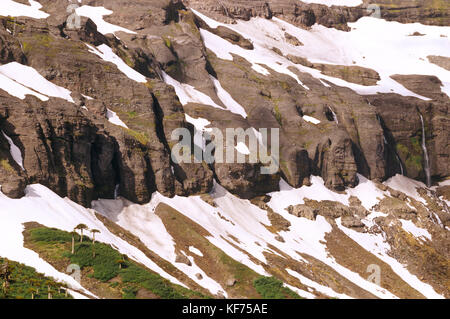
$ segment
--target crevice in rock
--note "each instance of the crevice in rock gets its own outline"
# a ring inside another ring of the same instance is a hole
[[[357,168],[357,172],[366,177],[367,178],[369,178],[370,174],[370,168],[364,154],[359,147],[359,146],[352,142],[352,152],[353,152]]]
[[[164,118],[164,112],[161,107],[157,98],[152,92],[151,94],[153,101],[152,107],[155,115],[155,124],[157,137],[164,146],[169,153],[170,153],[171,150],[166,138],[164,130],[163,122]]]
[[[171,149],[165,135],[164,128],[164,112],[162,109],[156,96],[152,93],[153,104],[152,105],[155,116],[155,125],[157,137],[164,146],[169,155],[170,160],[170,164],[172,165],[174,171],[173,174],[177,180],[181,183],[186,178],[186,174],[183,170],[178,164],[173,162],[171,156]]]
[[[295,107],[297,112],[300,117],[303,117],[304,115],[302,108],[300,105],[296,104]]]
[[[331,121],[335,121],[333,113],[330,108],[325,108],[324,113],[328,121],[333,122]]]
[[[395,139],[392,133],[386,125],[384,120],[380,114],[377,115],[378,120],[383,131],[383,135],[385,140],[385,147],[386,145],[385,154],[386,166],[385,179],[387,179],[395,175],[395,174],[400,173],[403,175],[407,175],[407,171],[406,168],[401,161],[400,157],[395,147],[396,143]]]

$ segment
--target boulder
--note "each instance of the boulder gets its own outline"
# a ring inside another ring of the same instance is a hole
[[[341,218],[341,222],[344,227],[351,228],[361,229],[365,227],[365,225],[358,217],[352,216],[344,216]]]
[[[192,264],[190,260],[189,260],[187,256],[181,253],[177,253],[176,256],[175,262],[177,263],[181,263],[185,264],[189,266],[192,266]]]
[[[289,213],[297,217],[302,217],[306,218],[310,220],[315,220],[317,215],[316,211],[310,207],[303,204],[299,204],[301,205],[289,206],[287,209]]]
[[[228,287],[232,287],[236,284],[237,280],[234,278],[229,278],[228,280],[227,278],[226,285]]]

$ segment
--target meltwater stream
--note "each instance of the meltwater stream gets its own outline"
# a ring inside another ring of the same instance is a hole
[[[431,185],[431,174],[430,163],[427,149],[426,144],[425,127],[423,118],[422,114],[419,113],[420,119],[421,119],[422,129],[422,148],[424,153],[425,165],[424,172],[425,170],[426,179],[426,183],[429,188]]]

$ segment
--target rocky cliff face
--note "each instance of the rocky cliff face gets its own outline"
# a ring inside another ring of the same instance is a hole
[[[356,7],[347,7],[344,2],[342,6],[329,6],[320,4],[289,0],[270,0],[266,1],[258,0],[245,1],[225,0],[217,1],[183,0],[186,5],[210,14],[213,18],[228,22],[232,22],[238,19],[248,20],[253,17],[263,17],[267,18],[278,17],[290,22],[298,26],[307,28],[317,23],[326,26],[345,30],[349,29],[346,23],[355,21],[362,17],[379,13],[369,8],[375,4],[380,8],[379,14],[384,19],[405,23],[418,22],[426,24],[445,26],[450,23],[450,7],[446,1],[436,1],[428,0],[422,1],[414,0],[386,1],[364,0],[362,4]]]
[[[277,189],[280,176],[295,187],[307,184],[310,174],[322,175],[328,187],[338,190],[357,184],[357,171],[370,179],[382,181],[402,171],[407,176],[425,180],[419,113],[424,115],[433,179],[448,176],[448,97],[440,92],[439,84],[422,77],[396,79],[416,93],[431,97],[432,101],[427,103],[393,94],[378,95],[366,98],[348,89],[323,83],[298,69],[294,70],[303,85],[290,76],[271,70],[268,76],[258,72],[243,58],[234,55],[234,61],[220,59],[205,47],[198,28],[206,29],[247,50],[253,50],[252,42],[226,27],[214,29],[186,8],[190,6],[223,21],[263,16],[268,19],[276,16],[306,28],[315,23],[347,30],[346,22],[354,21],[366,13],[362,7],[332,7],[288,1],[265,2],[231,1],[212,2],[147,1],[132,4],[118,1],[108,4],[114,13],[104,19],[127,28],[131,32],[119,32],[120,37],[100,33],[92,19],[81,17],[79,30],[67,28],[63,1],[41,1],[44,11],[50,14],[48,19],[16,18],[2,18],[0,25],[1,63],[18,62],[34,68],[48,80],[71,91],[75,104],[52,98],[44,102],[30,97],[20,100],[1,90],[1,128],[23,152],[25,170],[19,170],[7,151],[7,141],[1,136],[3,171],[1,183],[5,193],[18,197],[27,183],[41,183],[85,205],[97,197],[113,197],[117,185],[119,194],[140,204],[149,201],[151,192],[157,190],[166,195],[188,195],[210,191],[213,176],[229,190],[243,197],[252,197]],[[280,171],[272,176],[258,176],[259,164],[233,165],[177,165],[170,160],[172,130],[179,127],[194,128],[184,120],[186,113],[196,117],[208,118],[212,126],[223,128],[280,128]],[[248,116],[245,120],[228,112],[189,104],[181,105],[172,87],[163,82],[163,71],[180,82],[192,86],[210,96],[215,103],[224,106],[210,77],[215,76],[224,88],[245,110]],[[406,18],[438,24],[445,21],[447,13],[445,4],[431,14],[429,3],[413,7],[401,4],[396,15],[388,17],[401,21]],[[107,45],[128,65],[146,77],[145,83],[139,83],[129,78],[114,65],[94,54],[87,44],[92,46]],[[324,74],[343,78],[367,86],[375,82],[364,82],[371,70],[338,69],[301,60],[301,64],[318,69]],[[108,110],[114,111],[128,128],[117,127],[106,120]],[[313,115],[322,122],[319,126],[305,121],[303,115]],[[91,1],[89,5],[101,6],[106,4],[101,1]],[[289,60],[296,62],[299,58],[290,55]],[[297,38],[295,45],[303,45]],[[426,20],[431,15],[437,19]]]

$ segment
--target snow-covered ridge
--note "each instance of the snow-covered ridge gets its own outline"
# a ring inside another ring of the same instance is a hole
[[[197,266],[193,258],[187,257],[191,261],[191,266],[181,263],[176,263],[175,243],[172,237],[167,231],[163,222],[155,213],[156,206],[160,203],[160,194],[153,194],[152,202],[146,205],[140,205],[128,203],[125,201],[101,200],[93,202],[93,207],[103,215],[110,218],[114,216],[117,220],[117,224],[128,230],[140,238],[143,243],[151,250],[155,252],[162,258],[174,264],[174,266],[194,280],[200,285],[207,289],[213,294],[221,293],[226,296],[227,294],[219,284],[208,276],[202,269]],[[202,279],[198,280],[195,275],[201,273]],[[202,255],[199,251],[192,247],[197,255]]]
[[[331,224],[321,215],[314,221],[290,215],[286,210],[287,206],[303,203],[305,198],[338,201],[347,206],[350,195],[357,196],[371,213],[364,222],[368,223],[381,213],[373,211],[372,207],[385,196],[390,196],[389,191],[382,191],[372,182],[360,176],[360,184],[352,189],[347,189],[346,194],[338,194],[326,188],[321,178],[312,176],[312,185],[294,189],[282,181],[280,185],[280,191],[271,193],[269,207],[291,223],[289,230],[277,232],[284,240],[278,241],[276,235],[267,229],[271,224],[266,211],[245,200],[236,197],[216,183],[210,195],[217,207],[210,206],[198,196],[169,198],[154,192],[150,203],[143,205],[133,204],[123,199],[94,201],[92,206],[95,210],[140,238],[147,248],[172,264],[190,278],[214,294],[220,293],[227,296],[225,289],[199,266],[193,256],[204,257],[203,251],[191,245],[183,254],[189,259],[191,266],[176,262],[175,243],[173,238],[168,232],[164,223],[154,212],[160,203],[164,203],[202,227],[210,234],[206,239],[234,259],[262,275],[269,275],[261,264],[267,263],[265,252],[281,256],[278,251],[301,263],[307,262],[299,253],[312,256],[361,288],[381,298],[397,298],[394,294],[380,287],[341,265],[329,254],[324,240],[326,234],[332,230]],[[86,209],[66,199],[62,199],[42,185],[27,186],[25,197],[17,200],[11,199],[0,193],[0,256],[24,263],[47,275],[68,283],[73,288],[83,290],[72,278],[57,271],[33,252],[23,247],[22,224],[33,220],[46,226],[71,231],[76,224],[83,223],[102,232],[95,237],[100,241],[111,244],[121,252],[175,283],[181,284],[179,280],[168,274],[139,250],[111,233],[95,215],[93,209]],[[393,271],[412,287],[429,298],[442,298],[431,286],[422,282],[397,261],[388,255],[390,248],[381,234],[360,233],[342,226],[339,218],[336,223],[342,231],[369,252],[391,266]],[[286,269],[287,273],[309,288],[308,292],[292,287],[302,295],[311,297],[314,290],[331,297],[348,298],[348,294],[341,294],[290,269]],[[409,221],[402,222],[402,227],[414,236],[423,240],[431,240],[431,234]],[[386,183],[401,191],[409,191],[407,182],[415,183],[403,176],[398,175]],[[232,245],[229,238],[236,238]]]
[[[309,30],[304,30],[277,18],[269,20],[262,18],[253,18],[249,21],[238,20],[236,24],[224,24],[216,21],[196,11],[192,10],[212,28],[220,26],[225,26],[239,33],[245,38],[251,40],[254,46],[254,50],[246,50],[225,40],[201,28],[201,34],[207,48],[214,52],[220,58],[226,60],[232,60],[231,53],[241,56],[249,61],[255,70],[264,75],[270,74],[262,65],[266,65],[280,73],[288,74],[302,84],[298,77],[290,71],[288,67],[296,67],[299,71],[308,73],[318,79],[330,81],[336,85],[350,88],[359,94],[396,93],[405,96],[412,96],[425,100],[430,100],[413,92],[391,78],[394,74],[404,74],[435,75],[443,82],[442,91],[450,96],[450,72],[428,61],[428,55],[449,56],[450,48],[450,27],[429,26],[417,23],[403,24],[370,17],[361,18],[357,22],[349,24],[351,31],[346,32],[316,24]],[[381,78],[377,85],[365,86],[348,82],[341,79],[325,75],[318,70],[294,63],[285,58],[289,54],[305,58],[314,63],[320,63],[349,66],[359,66],[372,69],[378,72]],[[301,46],[292,46],[285,38],[285,32],[298,38],[305,45]],[[273,47],[279,48],[284,56],[279,55],[272,50]],[[416,32],[423,34],[423,36],[411,36]]]
[[[67,199],[63,199],[42,185],[30,185],[25,189],[26,196],[20,199],[11,199],[0,192],[0,256],[23,263],[34,268],[38,271],[59,281],[66,282],[70,287],[87,292],[80,284],[67,274],[60,273],[44,260],[39,257],[37,253],[24,247],[23,230],[23,223],[34,221],[48,227],[52,227],[71,232],[77,224],[84,223],[90,228],[99,229],[100,233],[96,235],[96,240],[113,245],[122,253],[139,262],[174,283],[181,284],[177,279],[168,274],[136,248],[111,233],[96,217],[93,211],[85,208]]]
[[[306,89],[308,89],[293,72],[288,69],[288,66],[295,65],[286,59],[281,57],[273,51],[260,41],[255,41],[255,37],[252,37],[252,32],[235,29],[241,22],[240,20],[237,25],[226,25],[213,20],[200,13],[195,10],[191,9],[194,13],[204,20],[211,28],[215,28],[220,25],[225,26],[243,35],[244,37],[252,40],[254,46],[254,50],[247,50],[224,39],[204,29],[200,29],[201,35],[206,47],[213,52],[219,58],[231,61],[233,60],[232,53],[243,57],[252,65],[252,69],[264,75],[268,75],[271,73],[261,65],[266,65],[278,72],[289,75],[295,79],[301,85]],[[260,32],[264,32],[264,30],[253,30],[257,33]],[[255,22],[255,19],[250,20]]]

